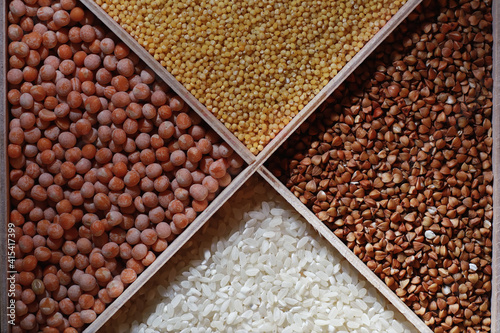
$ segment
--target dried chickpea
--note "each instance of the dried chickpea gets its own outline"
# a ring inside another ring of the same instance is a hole
[[[88,256],[87,256],[83,254],[79,253],[75,256],[74,260],[75,262],[75,266],[77,269],[84,270],[89,266],[89,261]],[[97,246],[97,241],[96,244]]]
[[[38,262],[37,258],[33,255],[26,255],[22,260],[22,266],[24,271],[33,271],[37,266]]]
[[[71,8],[70,17],[72,21],[78,22],[82,21],[84,17],[84,12],[80,7],[76,7],[72,9]]]
[[[35,275],[31,272],[25,271],[21,271],[19,274],[19,284],[21,284],[23,286],[27,286],[31,285],[32,281],[35,279]]]
[[[171,232],[169,224],[165,222],[161,222],[156,225],[155,229],[159,238],[165,239],[168,238],[171,234]]]
[[[199,184],[192,184],[189,189],[189,193],[193,198],[193,199],[198,201],[202,201],[206,199],[209,193],[208,189],[204,186]]]
[[[227,172],[224,176],[218,179],[219,185],[221,187],[225,187],[229,185],[232,180],[232,178],[230,174],[228,173]]]
[[[97,315],[96,314],[94,310],[89,310],[82,310],[80,313],[81,321],[86,324],[90,324],[91,323],[95,320]]]
[[[193,179],[191,173],[188,169],[184,168],[180,168],[176,173],[175,178],[180,186],[185,187],[189,187],[192,183]]]
[[[48,317],[47,320],[47,324],[52,327],[56,327],[61,325],[64,322],[62,314],[60,312],[56,312]]]
[[[197,143],[197,147],[201,152],[203,154],[209,154],[212,150],[212,144],[208,139],[204,138],[201,138]]]
[[[132,257],[137,260],[141,260],[147,255],[148,249],[146,245],[141,243],[136,245],[132,248]]]
[[[75,266],[75,263],[73,258],[69,256],[64,256],[60,259],[59,264],[59,265],[63,271],[68,272],[72,271]]]
[[[178,139],[179,148],[183,150],[187,150],[195,145],[194,141],[191,135],[187,134],[182,134]]]
[[[119,74],[125,76],[125,77],[129,77],[133,75],[134,73],[134,65],[131,60],[127,58],[120,59],[117,65],[117,70]]]
[[[184,151],[180,150],[176,150],[170,153],[170,160],[174,166],[180,166],[184,164],[186,160],[186,155]]]
[[[104,211],[108,211],[111,205],[110,199],[109,198],[106,194],[102,193],[97,193],[94,197],[93,201],[95,206],[98,210]]]
[[[61,27],[68,25],[70,22],[70,14],[64,10],[59,10],[54,13],[53,18],[54,23],[58,26]]]
[[[91,252],[92,250],[92,243],[89,239],[85,238],[81,238],[79,239],[78,239],[75,245],[78,252],[78,253],[87,254]],[[72,250],[71,251],[73,254],[74,252],[74,243],[71,243]],[[70,245],[68,241],[68,246]]]
[[[165,191],[169,188],[170,184],[170,182],[167,176],[163,175],[154,180],[154,184],[153,184],[155,191],[159,192],[160,193]]]
[[[94,289],[96,285],[96,278],[93,276],[89,274],[82,274],[79,278],[78,284],[83,291],[90,291]]]
[[[106,304],[102,301],[100,299],[96,299],[94,302],[94,304],[92,307],[92,311],[93,309],[95,313],[99,315],[99,314],[103,313],[106,308]]]
[[[96,279],[101,286],[107,284],[112,278],[113,277],[109,269],[105,267],[100,267],[95,271],[95,275]]]
[[[179,128],[180,129],[188,129],[192,124],[191,118],[190,118],[188,114],[184,113],[179,113],[176,118],[175,120],[176,124]]]
[[[211,164],[209,168],[210,175],[215,178],[222,178],[225,174],[226,176],[226,169],[227,171],[224,161],[221,159],[219,159]]]
[[[59,286],[59,281],[58,277],[55,274],[51,273],[47,273],[43,278],[43,282],[45,286],[46,290],[51,291],[56,291]]]
[[[179,111],[183,110],[184,106],[184,101],[178,97],[175,96],[170,99],[170,103],[169,105],[173,112],[174,111]]]
[[[117,203],[119,207],[128,207],[132,205],[132,197],[131,195],[127,193],[124,193],[119,195]]]
[[[192,208],[197,212],[201,212],[205,210],[208,205],[208,202],[206,198],[205,200],[201,201],[193,200],[192,203]]]
[[[34,246],[34,242],[32,237],[27,235],[23,235],[17,240],[20,249],[22,252],[27,253],[31,252]]]
[[[119,296],[120,296],[124,289],[124,286],[122,282],[118,280],[112,280],[107,284],[106,289],[108,293],[111,298],[116,298]]]
[[[98,237],[102,235],[106,230],[106,225],[101,220],[97,220],[93,222],[92,223],[90,227],[90,232],[92,232],[92,235]]]
[[[36,320],[35,315],[31,314],[26,315],[20,322],[19,325],[21,329],[26,330],[32,330],[36,327],[37,323]]]
[[[141,233],[138,229],[134,228],[132,228],[127,231],[126,238],[127,243],[133,245],[137,244],[140,240],[140,237]],[[149,219],[148,222],[149,224]],[[145,218],[147,218],[146,216]]]
[[[131,258],[132,257],[131,253],[132,249],[132,247],[129,243],[123,242],[124,243],[120,244],[120,258],[127,260]]]
[[[81,316],[79,312],[75,312],[70,315],[69,314],[68,320],[69,324],[74,328],[80,328],[84,326],[84,322],[82,321]]]
[[[10,24],[8,27],[7,32],[8,38],[12,41],[18,41],[22,39],[23,34],[23,30],[19,25],[15,24]]]
[[[61,225],[54,223],[53,223],[48,227],[47,232],[49,237],[55,240],[60,239],[64,234],[64,230]]]
[[[144,266],[141,261],[139,261],[133,258],[132,258],[128,260],[127,259],[126,267],[132,269],[138,274],[142,273],[144,269]]]
[[[96,38],[96,33],[94,27],[93,27],[90,25],[85,25],[81,27],[80,32],[80,36],[83,42],[89,43],[93,42]]]
[[[111,97],[111,101],[114,105],[115,106],[121,108],[128,106],[128,105],[131,102],[129,94],[123,91],[120,91],[116,93]]]
[[[156,256],[152,251],[148,251],[148,253],[144,259],[140,262],[145,266],[148,266],[152,264],[155,261],[156,257]]]
[[[142,83],[138,83],[133,89],[133,93],[135,97],[139,100],[147,100],[150,96],[151,92],[149,86],[146,84]]]
[[[180,229],[184,229],[188,224],[188,220],[185,214],[178,213],[173,216],[173,222],[176,227]]]
[[[93,307],[95,301],[94,297],[88,294],[83,294],[79,297],[78,301],[78,305],[80,305],[80,308],[85,310]]]
[[[156,91],[151,94],[151,103],[155,106],[160,106],[164,105],[167,101],[167,96],[163,91],[159,90]]]
[[[106,258],[113,258],[119,255],[119,248],[118,244],[114,243],[115,242],[111,242],[106,244],[102,247],[102,255]]]
[[[59,310],[60,310],[62,314],[69,316],[70,315],[75,311],[75,307],[73,302],[69,298],[65,298],[60,301],[59,302]]]
[[[122,59],[128,56],[130,52],[129,48],[122,42],[118,42],[115,47],[114,51],[114,55],[119,59]]]
[[[74,284],[69,287],[67,293],[69,299],[74,302],[77,301],[82,293],[80,288],[78,285]]]
[[[105,259],[104,256],[100,253],[95,252],[91,254],[89,258],[89,263],[92,267],[97,268],[103,267],[105,263]]]
[[[146,229],[142,231],[141,234],[140,238],[143,244],[144,243],[146,245],[151,245],[155,243],[157,239],[157,235],[154,229]]]

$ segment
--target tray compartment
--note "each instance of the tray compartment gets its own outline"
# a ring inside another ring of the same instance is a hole
[[[477,7],[478,3],[460,5],[451,3],[434,13],[432,7],[423,10],[418,21],[404,23],[387,42],[341,86],[276,154],[276,160],[269,163],[270,170],[338,236],[410,306],[414,309],[435,332],[462,331],[469,327],[481,331],[490,331],[491,325],[490,302],[492,267],[493,186],[492,157],[493,148],[492,105],[492,51],[491,8]],[[444,30],[456,40],[433,44]],[[449,303],[460,303],[459,308],[443,306],[443,300]],[[476,159],[475,151],[482,152],[483,159]],[[457,48],[446,50],[446,43]],[[449,30],[458,26],[459,33]],[[410,285],[418,280],[419,287]],[[422,78],[410,77],[415,73]]]
[[[8,76],[13,83],[8,61],[16,60],[6,53],[11,42],[7,35],[7,26],[19,20],[3,14],[1,35],[5,42],[2,54],[2,92],[5,103],[1,110],[4,121],[1,142],[4,148],[2,171],[3,197],[2,213],[6,222],[1,234],[5,238],[15,235],[17,242],[22,235],[38,236],[38,243],[43,242],[52,257],[46,261],[34,250],[22,251],[16,244],[14,268],[7,269],[7,255],[3,252],[4,265],[1,272],[20,279],[14,271],[23,271],[23,258],[34,254],[39,259],[33,276],[42,279],[46,273],[54,273],[62,286],[47,297],[67,298],[67,288],[79,283],[78,274],[97,275],[98,263],[89,265],[88,252],[77,240],[89,238],[92,248],[104,257],[104,264],[114,277],[119,279],[121,271],[127,267],[137,271],[137,280],[125,284],[125,290],[103,309],[106,297],[97,294],[97,290],[87,290],[100,304],[97,319],[85,327],[86,331],[93,332],[166,262],[208,219],[254,171],[255,167],[250,167],[177,95],[166,85],[121,41],[78,2],[83,17],[79,22],[70,22],[66,30],[51,26],[62,35],[70,35],[71,41],[62,39],[56,44],[33,52],[44,52],[43,60],[29,70],[43,72],[43,76],[16,84],[7,82]],[[159,208],[165,222],[170,225],[170,237],[163,234],[162,241],[147,245],[149,258],[133,262],[121,247],[117,255],[102,249],[105,243],[114,249],[124,243],[125,234],[131,229],[156,229],[152,211]],[[180,168],[191,177],[202,168],[208,173],[210,160],[196,162],[199,151],[206,148],[205,157],[211,152],[221,169],[227,170],[210,181],[218,184],[214,192],[195,202],[188,183],[201,182],[199,172],[191,182],[176,176]],[[36,175],[32,185],[45,188],[49,174],[55,179],[54,184],[60,187],[63,197],[56,201],[52,194],[45,201],[28,188],[27,163],[37,164],[47,176],[43,182]],[[191,218],[168,216],[169,190],[176,198],[196,208],[188,212]],[[26,160],[8,157],[17,144],[24,152],[29,144],[30,155]],[[61,162],[58,169],[41,156],[41,150],[53,150],[56,160]],[[17,128],[26,121],[22,115],[33,115],[38,121],[24,133]],[[77,268],[60,270],[59,260],[63,255],[66,262],[78,260]],[[62,225],[63,236],[40,231],[49,224],[55,227]],[[83,42],[76,37],[85,29],[93,32],[91,41]],[[34,207],[35,214],[18,207],[26,197]],[[63,246],[64,242],[80,244],[76,255]],[[187,163],[169,158],[183,150]],[[95,195],[79,200],[79,196],[91,186]],[[6,306],[15,298],[4,293],[1,300]],[[8,136],[14,132],[22,133],[24,141],[19,144],[17,136]],[[40,128],[41,140],[33,141],[33,133]],[[186,190],[177,197],[174,192],[180,186]],[[208,138],[214,145],[200,144],[203,138]],[[2,331],[7,331],[8,320],[2,320]],[[32,107],[28,106],[29,96],[36,96]],[[118,212],[124,215],[109,217],[109,211]],[[11,285],[3,279],[2,285],[7,291]],[[29,290],[31,285],[23,282],[22,290]],[[196,146],[198,150],[189,155],[188,150]],[[128,179],[123,173],[137,172]],[[101,281],[99,289],[105,289],[107,283]],[[62,66],[57,57],[68,60]],[[116,46],[109,51],[103,44]],[[96,147],[96,157],[91,154],[92,147]],[[9,13],[9,2],[2,10]],[[44,297],[38,296],[33,302],[38,303]],[[139,177],[139,183],[131,180],[133,176]],[[42,23],[35,14],[34,23]],[[61,18],[69,9],[57,14]],[[64,115],[65,106],[71,111]],[[30,81],[36,88],[30,90]],[[15,227],[9,227],[8,222],[14,223]],[[88,186],[82,190],[82,182]],[[123,222],[111,222],[116,218]],[[124,134],[127,142],[122,144]],[[6,241],[2,251],[7,249]],[[56,119],[50,119],[56,113]]]
[[[291,107],[296,108],[296,103],[300,104],[302,110],[298,114],[299,109],[292,112],[285,109],[280,109],[278,110],[264,104],[262,108],[260,107],[256,110],[255,115],[249,111],[230,107],[224,108],[220,108],[217,106],[216,114],[219,119],[226,119],[230,118],[239,119],[243,119],[236,125],[223,125],[225,124],[214,125],[215,129],[220,131],[221,136],[231,133],[226,127],[231,129],[233,132],[238,133],[238,138],[242,140],[251,140],[247,150],[252,156],[247,157],[251,159],[253,155],[263,151],[261,155],[260,159],[264,159],[269,155],[270,151],[275,149],[283,140],[283,134],[281,138],[277,131],[283,129],[280,133],[285,132],[284,136],[286,136],[293,131],[293,127],[303,119],[301,115],[312,111],[318,103],[320,103],[334,88],[333,86],[338,85],[362,60],[365,57],[370,53],[374,46],[381,42],[393,28],[402,21],[420,2],[419,0],[411,0],[401,7],[401,8],[370,41],[366,43],[362,49],[350,60],[348,65],[343,66],[343,70],[337,69],[332,70],[332,73],[340,70],[339,74],[333,79],[326,84],[328,80],[326,79],[321,84],[321,90],[309,91],[309,87],[299,87],[297,84],[298,91],[304,91],[304,95],[301,95],[298,102],[292,100]],[[120,31],[120,35],[124,40],[128,40],[130,42],[129,46],[134,45],[136,52],[140,52],[141,56],[146,60],[151,67],[160,70],[165,77],[166,81],[181,95],[185,96],[189,95],[189,98],[186,99],[194,109],[197,109],[200,113],[208,118],[216,119],[216,117],[194,96],[166,70],[161,70],[162,66],[156,60],[163,61],[169,66],[170,60],[163,60],[156,54],[157,60],[146,50],[141,46],[118,24],[98,5],[91,0],[84,0],[84,2],[87,6],[90,9],[103,20],[108,22],[110,27],[115,31]],[[194,94],[204,100],[215,100],[220,105],[218,101],[221,97],[225,99],[229,97],[229,103],[233,102],[238,93],[233,93],[232,88],[228,87],[226,89],[227,97],[222,97],[214,94],[208,87],[204,88],[202,92],[213,93],[209,96],[201,96],[197,89]],[[247,103],[251,104],[258,104],[259,99],[252,95],[248,96],[242,96],[245,101],[248,97],[252,101]],[[255,125],[250,132],[240,132],[242,128],[249,126],[253,126],[251,118],[256,118]],[[105,8],[113,13],[118,8],[114,5],[110,5],[103,3],[103,8]],[[243,72],[248,71],[250,67],[256,65],[253,63],[246,64],[242,70]],[[275,145],[269,147],[266,153],[266,144],[274,138]],[[119,21],[125,18],[125,14],[121,14],[122,18],[119,15],[112,17],[118,21]],[[300,76],[304,76],[308,80],[307,76],[310,76],[312,81],[312,76],[304,72],[297,75]],[[262,110],[268,110],[269,114],[264,117],[261,117]],[[142,42],[144,42],[145,37],[138,34],[135,35]],[[171,68],[176,74],[183,69]],[[257,139],[253,135],[253,131],[256,131],[259,141],[253,141]],[[232,57],[230,58],[224,58],[224,61],[229,59],[230,63],[234,61]],[[271,120],[275,123],[268,126],[266,123]],[[243,116],[244,112],[248,112],[248,119]],[[126,23],[124,28],[130,28],[130,23]],[[239,145],[235,143],[235,147],[237,145],[241,148],[246,147],[243,144]],[[261,66],[266,66],[271,64],[262,62]],[[191,62],[196,63],[196,57],[190,60]],[[172,49],[177,53],[181,51],[176,48],[175,51],[172,45]],[[297,114],[297,116],[290,120],[292,115]],[[191,84],[186,84],[187,87],[191,89]],[[152,65],[148,61],[156,63],[156,65]],[[238,54],[233,58],[237,61]],[[216,57],[212,56],[208,58],[211,60]],[[233,48],[229,49],[228,53],[232,52]],[[233,141],[228,138],[225,138],[229,142]],[[183,80],[179,75],[178,79],[182,81]],[[202,75],[209,77],[208,73]],[[279,95],[278,98],[284,98],[283,96]],[[213,66],[210,62],[207,66]],[[239,153],[244,157],[245,157],[242,152]],[[219,65],[214,61],[215,66]],[[155,37],[156,41],[160,37]],[[188,46],[186,42],[183,46]],[[263,88],[264,92],[268,88]],[[232,85],[234,80],[229,83]],[[394,8],[389,10],[393,12]],[[175,16],[170,19],[176,19]],[[399,5],[395,1],[396,6]],[[215,71],[211,74],[215,75]],[[295,88],[291,90],[295,92]],[[167,49],[171,46],[166,46]],[[227,75],[234,75],[230,73]],[[253,78],[246,78],[250,80]],[[292,81],[293,77],[289,79]],[[315,81],[319,79],[314,78]],[[299,119],[295,121],[292,119]],[[150,43],[147,39],[146,42]],[[388,6],[394,6],[393,4]],[[387,18],[383,20],[385,22]],[[357,50],[358,46],[355,47]]]

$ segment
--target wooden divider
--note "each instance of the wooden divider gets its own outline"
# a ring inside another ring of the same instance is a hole
[[[259,167],[258,172],[272,187],[286,199],[320,234],[323,237],[338,250],[340,254],[378,290],[384,297],[392,303],[419,332],[424,333],[432,333],[432,331],[399,297],[352,252],[324,223],[320,221],[312,211],[307,207],[284,185],[264,166]]]
[[[256,157],[201,103],[179,82],[148,52],[129,34],[98,5],[92,0],[79,0],[92,12],[129,47],[152,69],[211,126],[249,164],[255,161]],[[290,122],[274,139],[269,142],[261,153],[257,155],[257,161],[261,166],[271,155],[314,111],[371,53],[416,7],[423,0],[409,0],[357,54],[344,67]]]
[[[282,143],[292,134],[296,131],[299,127],[321,104],[329,96],[336,90],[343,81],[349,77],[349,76],[389,35],[417,6],[423,0],[408,0],[404,6],[393,16],[371,40],[367,42],[364,46],[340,71],[290,122],[284,129],[279,132],[276,136],[263,150],[257,157],[257,163],[263,164]]]
[[[175,253],[179,251],[182,247],[210,218],[255,172],[256,163],[247,167],[235,178],[228,187],[224,189],[194,221],[157,257],[155,261],[142,272],[138,277],[119,297],[109,304],[104,312],[97,316],[96,320],[83,331],[89,333],[95,332],[100,328],[157,272]]]
[[[493,230],[492,241],[492,280],[491,303],[491,333],[500,332],[500,0],[494,0],[492,12],[493,22],[493,99],[492,114],[493,144],[492,169],[494,177],[493,190],[493,221],[492,226]]]
[[[234,136],[222,123],[180,83],[147,51],[128,33],[115,21],[98,5],[92,0],[79,0],[86,7],[106,26],[123,42],[150,68],[182,98],[193,110],[199,114],[202,119],[220,135],[222,139],[230,145],[244,160],[248,164],[255,162],[255,156],[247,149],[245,145]]]
[[[80,0],[90,10],[134,52],[169,85],[212,127],[216,130],[223,139],[230,143],[234,150],[242,156],[247,163],[253,163],[245,170],[245,174],[240,183],[249,178],[258,167],[260,174],[303,216],[358,270],[362,274],[389,300],[393,303],[410,322],[421,332],[432,332],[411,309],[410,309],[372,272],[320,221],[285,187],[269,173],[263,164],[272,154],[317,108],[383,41],[416,7],[423,0],[409,0],[391,19],[363,48],[299,113],[264,149],[256,158],[237,138],[180,83],[162,66],[131,36],[100,7],[92,0]],[[158,258],[125,292],[107,308],[84,332],[92,332],[101,327],[107,320],[111,316],[145,284],[148,279],[164,265],[180,248],[206,221],[216,211],[212,209],[204,220],[200,215],[200,221],[184,231],[172,245],[162,254]],[[213,208],[218,209],[237,189],[240,185],[233,187],[231,193],[223,197],[219,195],[220,200],[217,205],[211,204]]]

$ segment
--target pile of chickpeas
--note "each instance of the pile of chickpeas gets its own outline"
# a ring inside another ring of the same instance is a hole
[[[153,72],[144,66],[136,55],[109,33],[73,0],[14,0],[9,2],[8,21],[8,39],[9,70],[7,74],[10,117],[7,152],[10,164],[10,222],[15,223],[16,323],[11,332],[78,332],[94,320],[174,240],[208,205],[242,168],[244,162],[177,96],[164,84],[157,81]]]
[[[327,1],[305,0],[240,1],[222,0],[218,1],[140,0],[95,0],[99,5],[134,38],[225,125],[252,153],[257,154],[298,114],[386,23],[403,5],[407,0],[341,0]]]

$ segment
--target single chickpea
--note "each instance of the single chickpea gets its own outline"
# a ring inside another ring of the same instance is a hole
[[[108,293],[111,298],[116,298],[119,296],[120,296],[124,289],[124,286],[121,280],[112,280],[107,284],[106,289]]]
[[[177,126],[181,129],[188,129],[192,124],[191,118],[190,118],[188,114],[184,113],[179,113],[176,118],[175,121]]]
[[[86,309],[88,310],[82,310],[80,313],[81,321],[86,324],[90,324],[91,323],[96,319],[97,315],[94,310]]]
[[[96,33],[94,27],[93,27],[90,25],[85,25],[81,27],[80,32],[80,37],[84,42],[89,43],[93,42],[96,38]]]
[[[89,274],[82,274],[79,278],[78,284],[83,291],[89,291],[94,289],[97,284],[96,279],[95,277]]]
[[[167,96],[163,91],[160,90],[154,91],[151,96],[151,102],[153,105],[158,107],[163,105],[166,104],[167,100]]]

